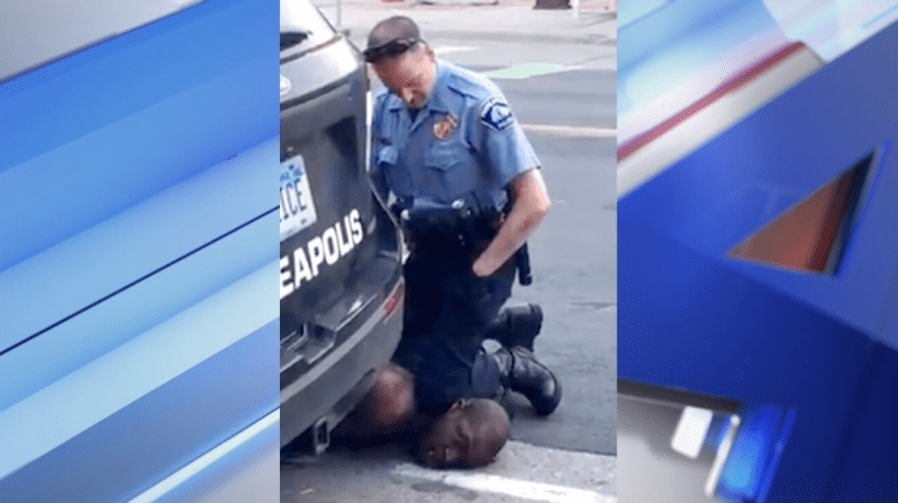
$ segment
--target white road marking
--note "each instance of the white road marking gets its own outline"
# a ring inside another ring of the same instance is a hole
[[[576,126],[551,125],[543,124],[522,124],[522,128],[527,132],[532,132],[543,133],[576,138],[613,138],[617,136],[617,128],[611,128],[588,127]]]
[[[461,52],[468,52],[475,51],[479,49],[478,47],[462,46],[439,46],[434,49],[434,52],[438,55],[442,55]]]
[[[513,479],[495,475],[456,470],[436,470],[428,469],[409,463],[401,463],[394,468],[393,473],[397,475],[442,483],[448,485],[480,492],[495,493],[529,500],[556,503],[616,503],[616,497],[606,496],[593,491],[557,485]]]
[[[536,62],[525,63],[517,64],[501,69],[485,72],[482,74],[491,79],[524,79],[532,77],[552,74],[582,69],[580,65],[572,65],[568,66],[559,64]]]

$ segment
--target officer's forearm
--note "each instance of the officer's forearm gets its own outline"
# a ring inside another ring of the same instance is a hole
[[[519,180],[515,180],[513,188],[513,204],[511,210],[494,238],[486,249],[474,263],[473,268],[474,273],[479,276],[487,276],[492,274],[502,266],[527,240],[540,224],[544,216],[550,207],[550,202],[544,185],[538,171],[523,174]]]
[[[487,248],[475,262],[473,268],[474,272],[479,276],[487,276],[492,274],[508,260],[527,240],[542,220],[544,213],[530,210],[522,209],[517,212],[512,210],[494,238]]]

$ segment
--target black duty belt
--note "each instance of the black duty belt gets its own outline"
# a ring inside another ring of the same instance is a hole
[[[429,208],[415,211],[405,210],[399,215],[410,250],[414,253],[422,253],[447,257],[456,257],[471,262],[479,256],[494,238],[505,216],[504,212],[496,211],[476,212],[469,209],[468,208]],[[516,253],[514,257],[520,284],[529,285],[532,280],[526,242]]]

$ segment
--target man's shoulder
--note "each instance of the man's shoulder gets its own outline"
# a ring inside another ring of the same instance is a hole
[[[486,77],[470,70],[447,62],[441,62],[446,68],[448,74],[447,83],[447,87],[451,90],[475,101],[482,102],[497,97],[501,97],[502,93],[496,85]]]
[[[377,130],[381,121],[385,120],[390,110],[398,107],[402,105],[401,99],[385,87],[373,92],[371,100],[372,124]]]
[[[388,106],[390,105],[389,101],[393,98],[397,98],[395,94],[391,92],[386,88],[381,88],[373,93],[373,103],[376,111],[380,106]]]
[[[476,115],[482,124],[496,131],[502,131],[509,127],[514,121],[512,113],[502,92],[494,83],[484,76],[458,66],[452,65],[450,69],[449,87],[455,89],[466,96],[469,112]]]

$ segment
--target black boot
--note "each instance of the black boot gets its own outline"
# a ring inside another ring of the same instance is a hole
[[[496,340],[506,347],[522,346],[533,352],[533,343],[535,338],[541,330],[543,314],[539,305],[533,303],[523,306],[518,306],[502,309],[488,330],[485,338]]]
[[[537,415],[550,415],[557,407],[560,402],[562,392],[559,380],[547,367],[536,360],[532,352],[524,347],[517,346],[511,348],[503,347],[492,354],[499,366],[503,386],[527,396]]]

